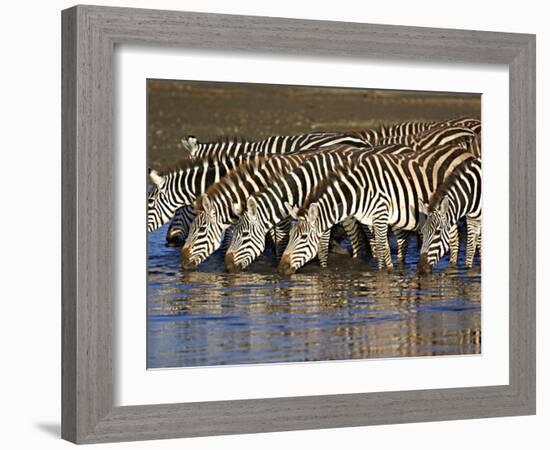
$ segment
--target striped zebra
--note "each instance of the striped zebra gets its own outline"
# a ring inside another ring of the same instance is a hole
[[[254,192],[271,183],[278,177],[295,169],[309,157],[322,150],[313,150],[308,152],[302,152],[285,155],[274,155],[270,157],[255,156],[254,158],[231,171],[218,182],[210,186],[207,191],[197,197],[194,208],[197,214],[191,225],[189,234],[181,253],[181,263],[183,268],[193,270],[217,249],[220,243],[224,231],[232,225],[235,215],[239,215],[247,198]]]
[[[370,129],[359,131],[337,132],[318,131],[296,135],[275,135],[259,141],[250,141],[234,139],[221,140],[207,143],[200,143],[193,135],[181,140],[183,148],[190,156],[200,158],[234,158],[246,153],[277,154],[282,154],[341,144],[355,145],[361,147],[369,147],[393,144],[415,145],[414,138],[411,142],[404,138],[413,137],[429,130],[440,128],[457,128],[479,134],[481,129],[481,120],[469,117],[462,117],[438,121],[405,121],[390,125],[383,125]],[[421,148],[425,148],[425,145],[417,145]]]
[[[234,158],[246,153],[259,153],[263,155],[292,153],[309,149],[339,144],[347,144],[363,146],[364,142],[363,137],[354,132],[347,133],[341,132],[331,132],[318,131],[297,135],[275,135],[259,141],[250,141],[235,139],[230,139],[204,143],[200,143],[195,137],[191,136],[181,140],[184,150],[193,157],[202,158]]]
[[[371,154],[364,157],[359,156],[350,164],[345,164],[330,173],[328,177],[313,190],[299,210],[292,209],[288,212],[297,220],[291,231],[288,245],[281,259],[279,270],[282,274],[292,274],[317,254],[320,240],[325,238],[331,227],[349,217],[353,217],[362,223],[372,226],[374,232],[375,252],[379,269],[393,267],[388,240],[388,231],[390,227],[395,230],[417,230],[420,224],[419,203],[428,201],[437,188],[453,171],[463,161],[474,158],[472,154],[459,146],[448,146],[405,157]]]
[[[439,128],[446,128],[453,127],[467,129],[476,134],[481,133],[481,120],[470,117],[461,117],[437,121],[405,121],[390,125],[383,125],[370,129],[359,131],[358,134],[366,145],[371,146],[394,144],[399,144],[410,145],[414,144],[414,139],[404,140],[398,138],[407,137],[412,138],[412,136],[421,134],[431,130],[435,130]]]
[[[216,182],[228,172],[242,163],[249,160],[253,155],[244,155],[240,157],[219,160],[187,158],[183,159],[176,168],[168,171],[163,175],[154,170],[149,170],[149,177],[154,185],[148,195],[148,203],[147,226],[149,232],[153,231],[171,220],[178,208],[193,205],[197,196],[206,191],[207,187]]]
[[[395,145],[356,150],[350,153],[351,148],[341,147],[342,155],[327,153],[319,154],[307,161],[293,172],[269,185],[248,199],[246,211],[241,215],[235,229],[225,260],[226,270],[233,272],[244,269],[264,251],[266,233],[275,225],[288,217],[288,209],[285,203],[299,208],[307,195],[318,182],[328,175],[332,169],[343,163],[343,158],[358,151],[397,154],[404,153],[405,149],[411,152],[409,147]],[[417,152],[452,143],[457,144],[468,143],[477,135],[468,128],[454,126],[430,128],[418,134],[399,136],[391,136],[380,141],[411,145]],[[342,224],[352,244],[352,256],[357,258],[362,238],[354,220],[347,220]],[[408,233],[396,230],[395,234],[398,244],[398,262],[404,262],[408,241]],[[320,266],[326,266],[328,256],[327,241],[329,236],[327,233],[319,249]],[[453,259],[458,255],[458,231],[454,227],[453,232]],[[371,231],[365,226],[363,232],[371,239]],[[287,235],[283,242],[289,241]],[[282,232],[288,228],[282,227]]]
[[[220,177],[246,160],[252,154],[258,153],[273,154],[281,154],[340,144],[356,145],[362,147],[371,147],[379,142],[385,144],[408,144],[407,138],[411,135],[418,134],[430,129],[448,125],[467,127],[476,123],[476,119],[468,118],[462,118],[437,122],[426,122],[408,121],[389,126],[384,126],[360,132],[314,132],[306,134],[291,136],[273,136],[261,141],[246,141],[230,140],[208,143],[200,143],[193,137],[182,140],[182,144],[190,156],[187,160],[193,162],[195,157],[199,160],[194,162],[200,165],[200,160],[205,159],[212,163],[220,162]],[[194,215],[190,204],[186,203],[187,209],[176,210],[173,214],[173,221],[168,230],[166,238],[169,245],[182,245],[188,234],[189,227]],[[424,144],[413,143],[418,148]],[[395,142],[387,142],[390,138],[395,139]],[[454,139],[459,139],[457,134]]]
[[[481,172],[481,159],[473,159],[462,162],[436,191],[428,205],[420,204],[421,211],[427,218],[421,230],[423,239],[418,266],[418,271],[422,273],[429,272],[443,256],[449,248],[449,231],[453,225],[457,225],[459,218],[466,217],[467,229],[467,236],[466,267],[472,267],[475,253],[481,244],[481,189],[482,185]]]
[[[380,145],[399,144],[406,144],[403,142],[392,142],[395,138],[409,136],[421,133],[439,125],[439,122],[433,121],[404,121],[396,124],[388,125],[384,125],[356,132],[361,138],[363,142],[372,147]]]
[[[247,155],[260,154],[264,155],[292,153],[317,148],[340,144],[345,144],[361,146],[365,145],[362,137],[353,132],[349,133],[331,132],[313,132],[305,134],[286,136],[275,135],[259,141],[250,141],[231,139],[205,143],[200,143],[195,137],[191,136],[181,141],[184,149],[187,153],[189,158],[205,159],[224,162],[236,159],[236,164],[231,165],[229,170],[237,166]],[[191,206],[176,210],[166,236],[166,240],[169,245],[180,246],[185,242],[189,231],[189,227],[195,216]]]
[[[329,174],[333,168],[342,165],[346,160],[350,161],[356,154],[389,153],[397,155],[413,154],[412,148],[402,145],[392,145],[367,149],[360,149],[352,146],[341,145],[331,147],[309,158],[302,164],[284,176],[278,177],[261,189],[246,199],[246,209],[240,216],[234,230],[230,246],[225,255],[225,264],[227,272],[235,272],[244,269],[264,251],[266,235],[275,225],[284,223],[283,229],[289,230],[290,224],[288,209],[289,205],[298,206],[302,204],[311,190]],[[362,238],[354,220],[344,220],[342,225],[352,244],[352,257],[358,257]],[[326,266],[328,255],[328,234],[319,249],[319,258],[322,266]],[[284,245],[288,240],[288,233],[284,238]]]
[[[468,128],[477,134],[481,134],[481,120],[475,118],[469,117],[461,117],[445,120],[440,122],[435,126],[441,126],[445,127],[450,126],[456,126]]]

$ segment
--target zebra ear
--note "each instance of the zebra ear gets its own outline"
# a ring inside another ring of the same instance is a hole
[[[247,210],[252,218],[256,218],[257,216],[257,210],[258,208],[256,199],[252,196],[250,196],[247,200]]]
[[[449,208],[449,201],[448,197],[444,197],[440,203],[439,207],[439,211],[441,215],[446,215]]]
[[[198,143],[197,139],[193,136],[188,136],[187,138],[183,138],[181,141],[184,150],[188,152],[192,156],[196,156],[196,155],[198,148]]]
[[[157,185],[157,186],[160,185],[163,179],[162,176],[159,175],[157,171],[149,169],[149,176],[153,182],[153,183]]]
[[[317,203],[312,203],[309,208],[308,211],[307,218],[310,223],[313,224],[315,223],[319,215],[319,207]]]
[[[203,211],[207,212],[210,208],[210,201],[206,193],[204,193],[199,196],[196,199],[194,207],[194,212],[199,212]]]
[[[298,208],[294,206],[287,202],[285,202],[284,205],[290,217],[292,217],[294,220],[298,220]]]
[[[419,210],[420,214],[427,216],[429,215],[429,209],[428,211],[429,205],[421,200],[420,199],[419,206]]]

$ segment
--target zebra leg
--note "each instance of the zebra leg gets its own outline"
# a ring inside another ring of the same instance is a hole
[[[369,261],[374,257],[375,259],[375,252],[373,248],[374,238],[374,233],[372,227],[372,226],[361,224],[361,228],[365,236],[366,258],[367,261]]]
[[[388,229],[387,220],[381,220],[374,224],[375,245],[376,251],[376,256],[379,270],[386,268],[389,270],[393,269],[393,265],[392,261],[390,248],[388,240]]]
[[[320,263],[321,267],[325,268],[328,264],[329,245],[330,241],[331,231],[330,229],[323,233],[320,239],[319,246],[318,256]]]
[[[285,250],[289,240],[290,230],[292,225],[291,218],[287,217],[275,226],[275,239],[276,237],[275,246],[275,251],[278,260],[280,258]]]
[[[481,258],[481,231],[478,235],[477,244],[477,249],[480,260]]]
[[[341,223],[344,229],[350,240],[352,248],[351,249],[351,254],[352,258],[358,258],[360,255],[362,246],[362,242],[361,231],[356,220],[352,217],[348,217]]]
[[[456,225],[452,225],[449,231],[449,241],[450,255],[449,264],[454,266],[457,265],[459,250],[459,236],[457,223]]]
[[[397,260],[399,264],[404,264],[408,248],[410,232],[405,230],[397,230],[393,232],[397,241]]]
[[[471,268],[473,264],[473,261],[476,249],[477,248],[480,235],[480,229],[481,223],[479,219],[467,219],[467,241],[466,262],[465,264],[467,268]]]
[[[234,225],[232,225],[226,229],[223,236],[221,244],[219,248],[221,250],[224,252],[228,249],[231,243],[232,238],[234,230]]]
[[[290,217],[284,219],[268,231],[274,246],[274,251],[277,261],[280,259],[288,243],[290,231],[292,223]]]
[[[272,244],[274,253],[276,258],[277,258],[277,254],[276,237],[276,233],[275,226],[268,231],[268,235]]]
[[[348,237],[344,230],[341,224],[337,224],[332,227],[331,232],[331,239],[329,245],[329,252],[345,255],[349,255],[349,251],[342,245],[342,241]]]

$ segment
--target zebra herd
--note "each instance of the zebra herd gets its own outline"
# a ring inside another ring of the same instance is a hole
[[[481,122],[476,118],[463,117],[442,121],[411,121],[354,132],[316,132],[293,136],[273,136],[261,141],[228,140],[202,144],[192,137],[181,140],[185,153],[178,166],[161,174],[153,170],[148,171],[153,186],[148,195],[148,232],[170,222],[166,240],[173,245],[182,245],[181,264],[184,269],[195,269],[221,246],[226,249],[225,266],[228,272],[242,271],[264,252],[267,239],[272,241],[281,274],[290,275],[317,256],[322,267],[328,264],[329,247],[336,228],[343,229],[351,242],[351,257],[359,258],[364,247],[375,260],[379,269],[393,269],[393,262],[387,235],[393,233],[397,242],[397,262],[404,262],[410,235],[415,232],[421,241],[418,271],[429,272],[446,253],[450,252],[450,264],[457,264],[459,241],[458,224],[464,218],[466,225],[466,265],[471,268],[476,250],[480,252],[481,216]]]

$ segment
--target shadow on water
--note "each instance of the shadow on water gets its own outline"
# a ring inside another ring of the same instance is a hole
[[[315,260],[291,277],[282,277],[277,274],[274,258],[266,254],[241,274],[228,274],[223,271],[223,255],[218,251],[194,272],[186,272],[179,269],[179,249],[164,246],[165,227],[149,234],[148,289],[148,368],[353,359],[416,356],[474,354],[481,352],[480,266],[478,260],[473,269],[449,268],[445,259],[431,275],[418,277],[416,273],[416,243],[411,242],[406,263],[392,272],[380,272],[362,260],[332,253],[328,269],[321,269]],[[465,249],[461,249],[459,262],[463,261]]]

